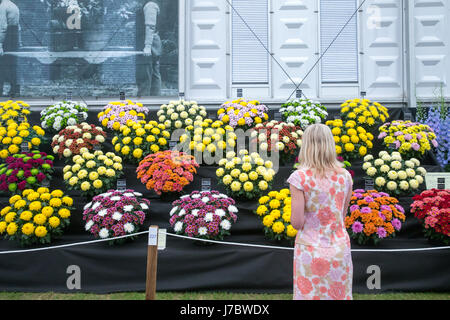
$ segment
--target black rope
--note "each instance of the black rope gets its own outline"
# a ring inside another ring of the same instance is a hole
[[[365,3],[368,0],[363,0],[363,1],[343,27],[341,29],[327,48],[321,55],[319,58],[302,80],[296,87],[289,97],[288,100],[290,100],[294,93],[298,90],[305,80],[312,72],[319,63],[323,57],[339,37],[354,17],[362,7]]]

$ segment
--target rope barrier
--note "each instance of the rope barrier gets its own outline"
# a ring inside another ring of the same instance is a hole
[[[8,254],[25,253],[60,249],[77,246],[80,246],[128,238],[150,233],[148,231],[144,231],[142,232],[136,233],[128,235],[111,238],[94,240],[74,243],[55,246],[40,248],[18,250],[6,251],[1,251],[0,254]],[[277,250],[286,250],[293,251],[295,248],[286,247],[263,245],[243,243],[201,239],[184,236],[165,232],[166,235],[176,238],[185,239],[193,241],[198,241],[226,245],[257,248]],[[404,249],[351,249],[352,252],[417,252],[426,251],[449,250],[450,246],[445,246],[443,247],[420,248]]]

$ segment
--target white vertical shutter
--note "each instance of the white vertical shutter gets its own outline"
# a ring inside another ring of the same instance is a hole
[[[269,53],[252,33],[242,20],[243,18],[249,26],[263,43],[266,48],[269,48],[268,41],[269,34],[268,17],[268,0],[233,0],[232,3],[235,10],[232,10],[232,78],[233,84],[267,84],[269,81]],[[235,11],[239,12],[239,16]]]
[[[358,48],[357,21],[355,16],[327,52],[322,59],[321,63],[322,67],[322,83],[350,83],[358,82]],[[345,24],[350,18],[357,8],[356,0],[321,0],[320,18],[321,30],[321,52],[324,52]]]

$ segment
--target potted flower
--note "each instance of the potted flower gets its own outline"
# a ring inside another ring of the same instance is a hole
[[[20,194],[12,196],[9,200],[9,206],[4,207],[0,212],[0,234],[4,235],[5,239],[18,242],[23,246],[27,246],[35,244],[49,244],[55,239],[59,238],[70,223],[71,210],[73,210],[73,199],[64,195],[64,192],[60,190],[51,191],[47,188],[38,188],[37,191],[30,189],[26,189]]]
[[[389,118],[388,109],[377,102],[373,102],[368,99],[354,99],[352,100],[348,100],[341,105],[341,116],[342,120],[346,121],[351,120],[356,122],[358,126],[362,126],[365,130],[374,134],[379,126],[386,122]]]
[[[269,192],[268,195],[264,196],[259,199],[259,205],[255,212],[261,219],[264,229],[265,236],[269,239],[279,241],[286,240],[293,244],[297,234],[297,230],[291,225],[291,198],[289,189],[281,189],[283,190]]]
[[[274,120],[269,122],[265,122],[261,124],[257,124],[251,134],[250,144],[257,144],[260,150],[267,153],[270,158],[274,152],[279,154],[280,162],[282,164],[292,163],[299,152],[301,145],[303,132],[300,127],[291,123],[279,122]]]
[[[159,123],[164,124],[171,133],[177,129],[183,129],[194,124],[195,121],[203,121],[207,116],[206,108],[203,106],[198,106],[197,102],[193,101],[187,101],[182,100],[178,101],[171,101],[167,104],[162,105],[157,113]]]
[[[364,158],[364,163],[362,167],[365,172],[369,177],[374,179],[375,186],[376,190],[381,191],[398,196],[406,196],[418,190],[420,186],[423,182],[427,172],[424,168],[420,166],[420,161],[414,158],[404,161],[400,153],[396,152],[389,153],[385,151],[381,151],[379,154],[379,158],[375,159],[372,155],[369,155]]]
[[[0,126],[0,158],[5,160],[8,156],[16,154],[21,152],[22,145],[25,143],[29,150],[38,149],[43,143],[45,139],[45,131],[38,126],[32,126],[27,122],[18,123],[14,122],[10,122],[6,127]]]
[[[450,190],[441,190],[434,189],[430,190],[427,190],[413,197],[414,201],[411,206],[411,211],[422,224],[425,235],[428,239],[437,241],[446,245],[450,245]]]
[[[62,130],[56,135],[53,138],[51,146],[54,154],[58,155],[59,158],[70,159],[75,155],[79,155],[86,151],[97,151],[94,149],[100,150],[102,143],[104,143],[106,139],[106,134],[103,129],[92,124],[82,123],[77,125],[69,126]]]
[[[88,116],[88,109],[86,104],[78,102],[72,101],[62,101],[54,105],[48,107],[41,111],[41,127],[45,130],[55,133],[66,127],[75,125],[80,122],[86,121]]]
[[[81,192],[81,195],[86,197],[100,194],[115,187],[116,182],[123,174],[122,158],[111,152],[105,154],[101,151],[96,151],[93,153],[87,151],[80,155],[74,156],[71,164],[64,167],[63,170],[63,178],[69,190],[76,190]]]
[[[154,121],[145,122],[144,120],[137,123],[133,121],[128,121],[126,125],[122,125],[118,134],[112,139],[112,143],[117,154],[120,154],[123,159],[135,164],[139,163],[143,158],[149,154],[158,153],[156,152],[167,150],[169,146],[168,141],[170,137],[170,133],[166,130],[165,126]]]
[[[269,119],[267,106],[260,104],[260,102],[256,100],[249,101],[241,99],[238,99],[233,101],[224,103],[218,111],[218,119],[224,123],[229,125],[235,129],[239,128],[245,130],[252,128],[257,124],[266,121]]]
[[[127,101],[111,102],[105,106],[102,111],[98,115],[98,119],[101,124],[105,129],[107,128],[116,131],[120,130],[121,125],[125,125],[131,121],[136,122],[146,120],[146,117],[149,112],[148,108],[144,107],[142,103],[134,102],[130,100],[125,100]]]
[[[227,193],[235,198],[241,199],[250,200],[260,197],[265,191],[271,188],[275,174],[275,172],[272,168],[274,164],[270,161],[264,161],[257,152],[249,155],[247,150],[240,150],[239,156],[236,156],[235,152],[232,151],[228,152],[226,158],[219,161],[219,168],[215,171],[219,181],[219,185],[221,185],[226,189]]]
[[[8,192],[12,194],[20,193],[26,189],[34,189],[40,186],[45,179],[50,180],[53,172],[53,163],[54,157],[43,152],[35,151],[27,153],[16,154],[7,158],[3,164],[0,164],[0,191],[4,192]]]
[[[301,127],[304,131],[309,125],[313,124],[320,123],[326,119],[328,115],[327,108],[318,102],[307,99],[294,99],[282,105],[280,111],[283,121],[294,124]]]
[[[168,150],[146,156],[139,164],[138,168],[136,169],[137,177],[145,185],[147,189],[155,191],[159,195],[170,196],[177,196],[182,192],[183,188],[192,182],[199,166],[193,156],[181,152]]]
[[[352,195],[349,209],[349,213],[345,218],[345,226],[351,238],[356,240],[360,245],[369,244],[378,244],[381,240],[394,237],[401,230],[402,222],[405,222],[406,218],[404,209],[399,205],[399,201],[385,193],[372,190],[365,190],[359,189],[354,191]]]
[[[170,224],[176,234],[182,235],[194,238],[212,240],[223,240],[225,236],[229,236],[232,225],[236,223],[238,210],[235,205],[235,201],[231,198],[217,191],[193,191],[190,195],[186,195],[177,200],[172,203],[173,208],[170,212]]]

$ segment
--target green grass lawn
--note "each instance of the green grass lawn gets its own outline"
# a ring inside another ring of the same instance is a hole
[[[101,295],[78,293],[71,294],[49,293],[14,293],[0,292],[0,300],[145,300],[145,294],[138,292],[120,293]],[[157,293],[157,299],[162,300],[292,300],[292,294],[244,294],[211,292],[201,293],[172,293]],[[375,294],[371,295],[363,294],[354,294],[354,300],[450,300],[450,293],[389,293],[387,294]]]

